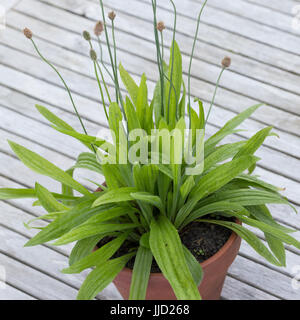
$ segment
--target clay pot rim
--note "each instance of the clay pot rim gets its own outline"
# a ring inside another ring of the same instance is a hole
[[[204,261],[205,262],[200,263],[203,269],[208,267],[212,264],[214,263],[227,253],[228,250],[237,239],[239,237],[236,233],[232,231],[232,233],[229,238],[220,250],[211,257]],[[151,277],[161,277],[162,273],[151,273]],[[127,273],[132,273],[132,269],[126,268],[126,267],[121,271]],[[237,220],[235,222],[241,225],[241,221]]]

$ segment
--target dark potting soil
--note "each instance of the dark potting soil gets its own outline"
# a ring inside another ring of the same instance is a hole
[[[224,227],[218,225],[206,223],[198,222],[192,222],[183,229],[180,233],[180,237],[183,243],[190,251],[200,263],[208,259],[219,251],[227,241],[232,233],[232,231]],[[137,245],[132,242],[126,240],[121,247],[116,253],[113,257],[114,258],[120,257],[134,249]],[[157,273],[161,272],[154,258],[153,260],[151,271],[153,273]],[[99,242],[97,246],[101,247],[113,239],[110,237],[106,237]],[[134,257],[126,265],[128,268],[133,269],[134,263]],[[228,220],[232,221],[232,219],[221,218],[228,221]]]

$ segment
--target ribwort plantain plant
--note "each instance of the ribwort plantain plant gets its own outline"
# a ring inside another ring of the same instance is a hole
[[[222,144],[223,139],[237,132],[237,127],[262,105],[258,104],[245,110],[226,123],[218,132],[206,139],[197,139],[197,132],[205,132],[221,77],[225,69],[230,67],[230,57],[224,58],[214,94],[206,116],[202,101],[194,99],[194,108],[191,96],[191,74],[193,57],[199,30],[200,20],[206,1],[200,9],[188,72],[188,91],[183,80],[182,58],[176,39],[176,8],[172,0],[169,1],[174,10],[174,24],[171,29],[173,33],[169,61],[165,61],[163,35],[166,25],[161,21],[157,23],[157,0],[151,0],[154,15],[153,24],[159,78],[151,100],[149,102],[146,75],[142,75],[139,85],[118,62],[114,24],[117,20],[116,12],[110,12],[107,21],[102,0],[100,4],[103,22],[96,23],[94,34],[98,41],[100,54],[98,58],[89,32],[84,31],[83,36],[88,44],[103,107],[113,137],[111,142],[89,135],[78,112],[70,90],[59,71],[41,54],[35,42],[33,33],[27,27],[23,33],[31,41],[37,53],[57,74],[65,86],[83,131],[79,133],[45,107],[37,105],[37,109],[52,125],[55,130],[78,140],[87,147],[87,152],[81,153],[76,163],[65,172],[37,154],[14,142],[9,141],[11,148],[24,164],[37,173],[47,176],[61,183],[62,187],[61,193],[53,193],[37,182],[34,189],[0,189],[0,199],[33,198],[35,206],[42,206],[47,211],[39,219],[50,220],[49,224],[37,233],[25,246],[33,246],[51,242],[55,246],[75,243],[69,261],[69,267],[63,270],[64,273],[79,273],[86,269],[93,268],[82,285],[77,299],[92,299],[110,283],[127,264],[129,260],[134,259],[133,273],[130,291],[130,299],[145,299],[152,264],[155,260],[163,274],[171,285],[178,299],[201,299],[197,286],[202,278],[202,269],[195,257],[182,243],[180,236],[182,229],[195,221],[223,226],[234,232],[246,241],[265,259],[276,266],[285,266],[286,262],[284,243],[300,249],[300,243],[289,234],[294,231],[279,224],[274,220],[268,208],[268,204],[289,204],[286,198],[280,195],[280,189],[267,183],[252,174],[259,159],[254,154],[268,136],[275,135],[270,127],[262,129],[246,141]],[[101,186],[102,192],[92,192],[73,178],[73,172],[79,168],[85,168],[103,176],[106,184]],[[138,161],[131,162],[127,152],[124,160],[123,150],[128,151],[135,144],[130,133],[139,129],[142,133],[138,141],[147,152],[147,157],[142,157],[142,147],[135,149]],[[188,128],[188,148],[184,147],[171,133],[177,129],[182,133]],[[178,155],[181,161],[186,152],[194,157],[200,144],[203,151],[197,162],[191,165],[186,159],[180,162],[176,160]],[[101,36],[103,32],[110,59],[111,70],[103,63]],[[169,148],[170,164],[164,161],[163,141],[159,138],[170,133]],[[237,221],[264,232],[268,247],[253,233]],[[110,95],[105,80],[104,71],[115,83],[115,98]],[[116,253],[126,241],[131,249],[124,256],[115,257]],[[105,238],[107,243],[94,252],[95,246]],[[126,88],[128,96],[122,94],[119,77]],[[154,140],[159,145],[155,153],[152,148]],[[36,218],[25,225],[29,228]],[[107,23],[111,23],[110,36]],[[187,169],[198,169],[193,171],[190,175]]]

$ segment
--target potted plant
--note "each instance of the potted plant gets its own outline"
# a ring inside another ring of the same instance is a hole
[[[163,31],[166,26],[156,18],[156,0],[152,0],[154,19],[154,29],[159,77],[152,99],[149,103],[146,77],[143,73],[139,86],[120,63],[118,68],[114,30],[115,12],[110,13],[112,41],[109,37],[102,0],[100,0],[103,21],[96,24],[94,32],[102,52],[100,36],[104,33],[111,62],[111,70],[97,57],[90,34],[86,31],[82,34],[90,46],[90,56],[93,64],[102,102],[112,136],[111,141],[89,135],[77,110],[71,92],[59,72],[40,52],[29,29],[24,30],[25,36],[31,40],[38,54],[58,75],[65,86],[84,133],[77,132],[68,124],[43,106],[37,106],[38,111],[50,122],[55,130],[77,139],[87,147],[88,152],[82,153],[72,168],[64,171],[37,154],[16,143],[9,141],[11,148],[24,164],[37,173],[50,177],[62,184],[62,193],[54,193],[37,183],[33,189],[0,189],[1,199],[26,198],[35,198],[34,205],[42,207],[48,212],[39,219],[51,220],[49,224],[37,233],[25,246],[33,246],[54,241],[53,245],[58,246],[70,243],[75,243],[69,259],[69,267],[63,273],[78,273],[92,267],[78,294],[78,299],[92,299],[110,283],[114,281],[125,299],[201,299],[218,299],[229,267],[237,255],[242,238],[269,262],[277,266],[285,266],[285,243],[300,248],[300,243],[289,234],[294,231],[279,224],[274,220],[267,206],[271,203],[289,204],[287,200],[279,194],[280,189],[267,183],[252,174],[259,159],[253,155],[268,136],[273,135],[271,127],[264,128],[249,139],[233,143],[221,143],[224,138],[237,132],[237,127],[262,105],[253,106],[234,117],[212,136],[205,138],[205,129],[223,71],[230,66],[230,58],[224,58],[212,101],[206,116],[200,99],[191,100],[190,77],[194,52],[203,5],[199,14],[189,67],[187,91],[183,80],[181,52],[176,41],[176,8],[171,0],[175,14],[169,61],[164,56]],[[89,190],[72,177],[76,168],[84,168],[103,175],[105,180],[103,185],[96,183],[98,191]],[[111,97],[105,81],[104,70],[115,82],[115,99]],[[258,236],[243,225],[247,225],[264,233],[268,248]],[[123,94],[120,88],[120,77],[129,95]]]

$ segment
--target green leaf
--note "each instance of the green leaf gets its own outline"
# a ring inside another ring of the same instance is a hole
[[[222,139],[228,135],[233,133],[235,128],[239,126],[242,122],[251,116],[259,107],[263,105],[264,104],[257,104],[245,110],[230,120],[215,134],[206,141],[205,146],[206,148],[210,146],[214,146],[219,143]]]
[[[76,190],[85,195],[89,195],[91,193],[87,189],[83,187],[80,183],[76,181],[68,174],[47,160],[37,154],[18,144],[11,141],[8,141],[12,149],[22,162],[29,168],[34,171],[38,173],[49,177],[71,187]]]
[[[155,206],[161,210],[161,212],[164,212],[164,207],[160,198],[160,197],[154,195],[147,192],[137,192],[129,194],[136,200],[137,200],[151,204],[151,205]]]
[[[269,247],[277,259],[278,259],[282,266],[286,267],[286,254],[284,245],[282,241],[270,234],[266,233],[265,232],[265,237]]]
[[[91,253],[97,244],[105,235],[97,235],[91,237],[80,240],[76,243],[71,252],[69,259],[69,266],[73,265],[75,263],[80,260],[84,258]]]
[[[61,188],[62,192],[63,195],[73,197],[74,195],[74,190],[70,187],[64,184],[61,184]],[[74,170],[71,168],[66,171],[67,175],[68,173],[73,179],[73,176]],[[72,205],[72,201],[64,200],[63,199],[62,203],[68,206],[68,205]]]
[[[170,59],[168,77],[172,82],[173,86],[168,81],[166,87],[166,91],[165,93],[167,98],[165,115],[169,115],[168,122],[171,128],[175,127],[177,111],[177,107],[179,103],[182,81],[182,58],[179,47],[176,41],[172,45],[170,49]],[[169,106],[169,110],[167,110],[168,104]],[[169,94],[170,96],[170,103],[169,100]],[[171,94],[169,93],[171,89]],[[173,53],[174,50],[174,55]]]
[[[208,170],[213,167],[213,166],[230,158],[234,156],[245,143],[244,141],[243,141],[235,143],[223,145],[217,148],[216,148],[214,152],[210,153],[210,155],[205,158],[204,165],[204,172]]]
[[[197,300],[201,299],[199,292],[185,259],[183,247],[177,231],[170,221],[161,214],[156,222],[153,218],[150,229],[150,247],[155,259],[164,275],[171,285],[178,300]]]
[[[252,176],[248,174],[241,174],[235,178],[234,181],[244,181],[248,182],[248,185],[257,188],[262,188],[268,191],[276,192],[276,193],[281,190],[280,188],[272,185],[261,180],[254,176]]]
[[[91,209],[91,206],[94,200],[88,200],[79,204],[60,216],[55,220],[47,226],[40,232],[27,242],[25,246],[32,246],[37,245],[48,242],[62,236],[64,234],[73,228],[79,225],[94,215],[108,209],[108,206],[99,207]]]
[[[183,205],[187,198],[190,192],[193,188],[195,185],[194,177],[193,176],[189,176],[186,180],[182,185],[180,188],[181,200],[179,207],[181,207]]]
[[[120,62],[119,66],[119,70],[122,81],[124,84],[132,100],[135,105],[137,104],[138,93],[139,89],[137,85],[130,75],[129,74],[124,68]]]
[[[74,128],[58,117],[46,108],[40,105],[36,105],[37,110],[49,121],[56,126],[53,128],[55,129],[59,128],[60,129],[65,130],[68,132],[77,132],[73,129]],[[81,141],[83,144],[91,150],[93,150],[90,144],[84,141]]]
[[[36,194],[34,189],[27,189],[19,188],[21,189],[11,188],[0,188],[0,199],[3,200],[13,199],[30,198],[36,198]]]
[[[239,212],[246,211],[240,204],[232,203],[228,201],[217,201],[219,202],[214,202],[210,204],[201,207],[191,212],[190,214],[185,220],[181,226],[181,228],[193,221],[208,214],[219,212],[227,212],[235,211]]]
[[[199,286],[203,278],[203,272],[202,268],[200,264],[191,252],[184,246],[183,246],[185,258],[190,271],[193,277],[194,281],[197,286]]]
[[[37,182],[35,186],[36,194],[41,204],[45,209],[46,211],[50,213],[55,212],[59,212],[69,210],[69,208],[56,200],[52,194],[45,188],[39,184]]]
[[[79,226],[73,229],[61,237],[52,244],[58,246],[64,245],[69,243],[90,237],[96,235],[112,233],[123,230],[132,229],[139,225],[127,223],[113,223],[109,224],[100,222],[102,223],[92,223],[88,224],[86,223]]]
[[[136,253],[131,253],[124,256],[106,262],[105,264],[98,266],[88,275],[80,289],[76,300],[91,300],[96,297],[96,295],[108,286],[120,272],[124,268],[126,264]]]
[[[270,126],[263,129],[258,132],[245,143],[234,157],[235,158],[237,158],[244,155],[250,155],[255,153],[258,148],[262,145],[267,136],[269,136],[270,132],[271,131],[273,127]]]
[[[90,150],[93,150],[91,146],[92,145],[97,146],[95,147],[100,147],[104,144],[109,144],[109,143],[102,139],[92,136],[84,134],[79,133],[74,130],[73,131],[69,130],[68,130],[54,126],[52,126],[52,128],[59,132],[64,134],[75,138],[84,144],[88,144]]]
[[[262,242],[260,239],[247,229],[240,225],[232,222],[229,222],[217,220],[209,220],[201,219],[197,221],[211,223],[223,226],[230,229],[240,236],[242,238],[258,253],[271,263],[277,266],[281,266],[281,264],[271,253],[268,249]]]
[[[175,222],[176,227],[180,226],[181,224],[193,209],[198,201],[221,188],[229,182],[236,176],[241,173],[258,160],[258,158],[251,156],[244,156],[226,163],[219,166],[216,169],[212,170],[202,178],[200,183],[191,191],[190,196],[187,202],[180,210],[177,215]]]
[[[105,178],[105,181],[109,189],[117,189],[121,187],[124,187],[126,184],[120,172],[119,167],[117,164],[112,164],[106,163],[108,164],[102,164],[101,166],[103,174]]]
[[[91,224],[95,223],[96,224],[107,221],[119,218],[120,217],[128,214],[137,212],[137,208],[132,207],[124,205],[124,206],[118,205],[120,206],[113,207],[93,215],[83,224]]]
[[[131,193],[137,192],[137,189],[133,187],[123,187],[125,188],[121,188],[112,190],[105,192],[103,192],[93,204],[93,207],[99,206],[105,204],[122,202],[129,201],[133,200],[133,196],[132,198]]]
[[[115,239],[109,242],[103,246],[92,253],[81,259],[73,264],[68,268],[62,270],[63,273],[68,274],[79,273],[88,268],[96,266],[105,264],[106,261],[111,258],[124,242],[128,236],[128,233],[124,233]]]
[[[232,203],[236,203],[243,206],[261,205],[270,203],[283,204],[288,204],[287,200],[282,198],[279,194],[275,194],[275,193],[263,190],[249,189],[238,189],[221,191],[214,195],[212,199],[208,199],[204,201],[208,201],[212,200],[213,201],[227,201]]]
[[[150,275],[151,268],[153,256],[151,250],[144,247],[140,246],[137,252],[134,265],[131,281],[130,292],[129,300],[145,300],[148,283]]]
[[[240,216],[234,213],[231,213],[232,215],[237,217],[243,222],[253,227],[257,228],[261,230],[265,233],[268,233],[273,236],[282,241],[299,249],[300,249],[300,242],[294,238],[284,232],[279,228],[277,227],[271,226],[263,222],[257,220],[242,216]]]
[[[263,205],[256,205],[247,207],[246,208],[251,214],[254,218],[269,225],[280,229],[281,231],[289,233],[295,232],[297,231],[283,226],[277,223],[273,218],[267,206]]]
[[[120,127],[122,119],[122,114],[120,108],[118,104],[114,102],[115,103],[111,103],[109,107],[109,125],[110,129],[114,132],[116,140],[116,150],[120,149],[119,148],[120,138]]]
[[[126,116],[128,123],[128,128],[129,132],[132,130],[137,129],[141,129],[141,124],[136,111],[132,103],[128,97],[126,97],[126,103],[124,104],[124,108]]]
[[[93,153],[88,153],[84,152],[86,153],[81,153],[77,159],[76,164],[71,168],[74,169],[79,168],[86,169],[91,171],[96,172],[102,175],[103,174],[101,165],[100,164],[98,160],[96,155]]]
[[[140,123],[142,128],[145,128],[145,124],[146,125],[144,120],[146,115],[146,111],[148,106],[148,91],[146,82],[146,78],[145,74],[143,74],[141,80],[140,86],[138,90],[138,94],[136,104],[136,112]]]

